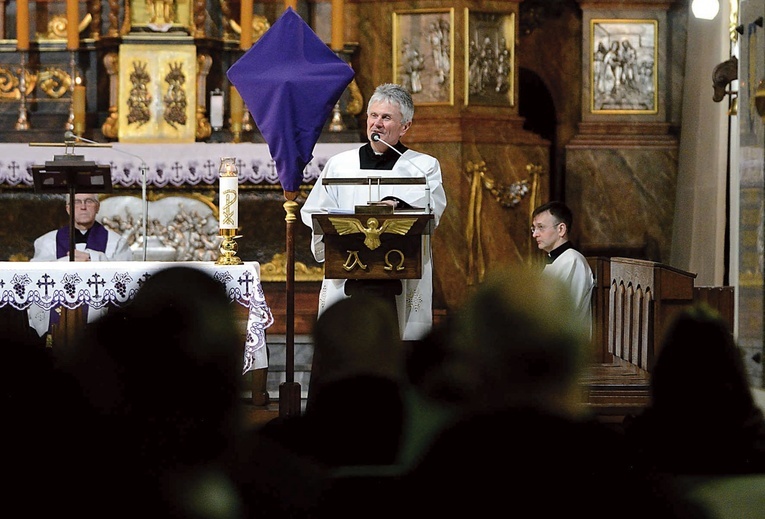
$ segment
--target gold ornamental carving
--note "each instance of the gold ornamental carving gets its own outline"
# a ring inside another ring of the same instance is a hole
[[[125,3],[125,22],[121,32],[126,33],[149,32],[160,38],[172,39],[181,34],[194,34],[194,26],[196,22],[193,16],[198,4],[188,0],[131,0]]]
[[[106,120],[102,126],[102,132],[105,137],[115,139],[118,137],[119,118],[118,109],[119,67],[119,55],[115,52],[111,52],[106,55],[103,60],[104,65],[109,78],[109,114]]]
[[[10,68],[0,66],[0,98],[5,99],[17,100],[21,98],[21,80],[20,76],[21,72],[18,68],[16,73]],[[27,96],[31,94],[35,88],[39,75],[25,68],[24,70],[25,86],[24,90]]]
[[[286,253],[276,253],[268,263],[261,264],[261,281],[268,282],[284,282],[286,279],[286,270],[287,266],[286,257]],[[324,267],[310,267],[301,262],[294,262],[294,269],[295,281],[304,282],[311,282],[322,281],[324,274]]]
[[[380,236],[384,233],[389,233],[401,235],[406,235],[417,220],[413,218],[391,219],[385,220],[381,226],[379,222],[374,216],[367,219],[366,226],[359,220],[355,218],[344,218],[330,217],[329,220],[337,231],[338,235],[345,235],[359,233],[364,233],[364,244],[368,249],[373,250],[377,249],[381,245]]]
[[[38,36],[40,39],[47,40],[65,40],[67,37],[68,23],[65,15],[56,14],[47,22],[47,32]],[[82,33],[90,24],[92,20],[92,16],[88,12],[78,25],[78,32]]]
[[[164,107],[163,119],[174,128],[186,125],[188,121],[187,110],[186,110],[188,103],[186,95],[186,75],[183,70],[183,62],[176,62],[168,64],[170,70],[164,79],[168,87],[163,99]]]
[[[197,116],[197,51],[195,45],[133,44],[122,44],[119,51],[118,96],[118,139],[123,142],[194,142],[196,138]]]
[[[149,25],[152,26],[161,31],[167,27],[172,25],[175,19],[175,4],[174,0],[146,0],[146,8],[148,12],[149,20]]]
[[[0,98],[7,99],[20,99],[19,78],[9,67],[0,67]]]
[[[363,109],[364,102],[363,97],[357,84],[354,78],[348,86],[349,96],[350,96],[346,106],[346,113],[355,116],[359,114]]]
[[[391,271],[393,270],[400,271],[405,269],[404,264],[406,259],[404,254],[402,250],[396,249],[390,249],[385,255],[384,260],[385,266],[382,268],[386,271]],[[398,260],[394,266],[393,261],[392,263],[393,255],[397,256]]]
[[[345,271],[349,272],[357,268],[364,270],[368,270],[368,264],[363,263],[359,255],[359,251],[355,250],[348,250],[348,256],[342,266]]]
[[[481,219],[483,200],[483,191],[487,190],[496,202],[506,209],[510,209],[518,206],[525,196],[530,194],[530,212],[537,206],[539,178],[543,167],[533,164],[526,164],[526,170],[529,176],[519,181],[507,184],[498,181],[489,173],[485,161],[481,160],[477,162],[468,162],[465,168],[471,183],[467,223],[466,228],[466,240],[469,252],[468,259],[468,278],[471,283],[483,281],[485,274],[485,261],[481,238],[482,234]]]
[[[70,91],[72,84],[72,79],[70,74],[59,68],[47,68],[39,73],[39,78],[40,88],[48,97],[56,99],[60,98]],[[34,88],[34,84],[28,83],[27,93],[31,92]]]
[[[198,140],[204,140],[211,136],[212,132],[212,127],[207,115],[207,99],[205,94],[207,91],[207,80],[213,61],[212,57],[207,54],[199,54],[197,57],[197,66],[196,89],[198,93],[196,111],[196,127],[195,138]]]
[[[151,81],[151,76],[146,70],[148,63],[136,60],[132,62],[132,69],[130,72],[130,92],[127,101],[128,112],[127,117],[128,124],[137,124],[139,127],[149,122],[151,117],[150,108],[152,97],[149,92],[148,85]]]
[[[252,37],[253,43],[257,42],[270,27],[270,24],[268,20],[265,16],[257,14],[253,14],[252,25]],[[229,23],[234,34],[241,35],[241,26],[232,18]]]

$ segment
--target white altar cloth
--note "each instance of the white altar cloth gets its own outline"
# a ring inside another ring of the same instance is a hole
[[[90,147],[78,145],[68,151],[76,155],[82,155],[84,161],[92,161],[99,165],[110,165],[113,186],[142,187],[141,166],[146,165],[146,186],[160,187],[205,186],[217,184],[219,177],[220,158],[231,157],[236,159],[239,183],[243,185],[279,185],[278,175],[267,144],[257,143],[200,143],[182,144],[142,144],[112,143],[110,147]],[[34,186],[31,165],[43,165],[47,161],[53,161],[55,155],[65,155],[67,151],[64,145],[44,147],[20,143],[0,144],[0,186]],[[317,143],[313,151],[314,158],[306,165],[303,174],[303,183],[312,183],[317,179],[328,159],[339,152],[360,147],[364,143],[359,142]]]
[[[264,295],[260,281],[260,265],[256,262],[246,262],[241,265],[218,265],[213,262],[151,262],[130,261],[126,262],[2,262],[0,269],[0,307],[10,306],[16,309],[23,310],[35,305],[47,310],[60,306],[73,309],[85,304],[93,308],[103,308],[109,305],[122,306],[133,299],[143,282],[156,272],[177,265],[200,269],[224,285],[230,301],[248,308],[247,330],[245,343],[243,372],[268,367],[265,331],[273,322],[273,317]]]

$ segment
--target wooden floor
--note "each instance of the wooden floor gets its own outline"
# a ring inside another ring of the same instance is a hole
[[[279,415],[279,404],[277,400],[271,400],[267,406],[256,406],[252,404],[250,399],[242,399],[242,406],[244,418],[244,424],[245,428],[256,427],[265,423]]]

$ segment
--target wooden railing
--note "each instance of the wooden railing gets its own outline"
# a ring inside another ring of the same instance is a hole
[[[611,258],[593,257],[588,259],[597,280],[593,295],[593,359],[583,383],[588,408],[601,417],[612,417],[617,420],[628,414],[637,413],[649,403],[649,387],[650,373],[659,351],[663,331],[678,310],[689,305],[703,301],[719,311],[732,327],[734,311],[733,287],[694,287],[695,275],[657,262],[624,258]]]

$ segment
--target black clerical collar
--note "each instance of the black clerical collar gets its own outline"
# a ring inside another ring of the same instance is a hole
[[[547,262],[548,264],[553,262],[564,252],[569,249],[573,248],[572,242],[568,241],[554,249],[548,253]]]
[[[400,156],[399,154],[389,148],[382,154],[376,154],[370,143],[367,143],[359,149],[360,163],[360,167],[363,169],[392,170]],[[394,147],[398,151],[403,154],[408,148],[399,141]]]
[[[75,243],[87,243],[87,239],[90,231],[90,229],[84,232],[79,229],[75,229]]]

